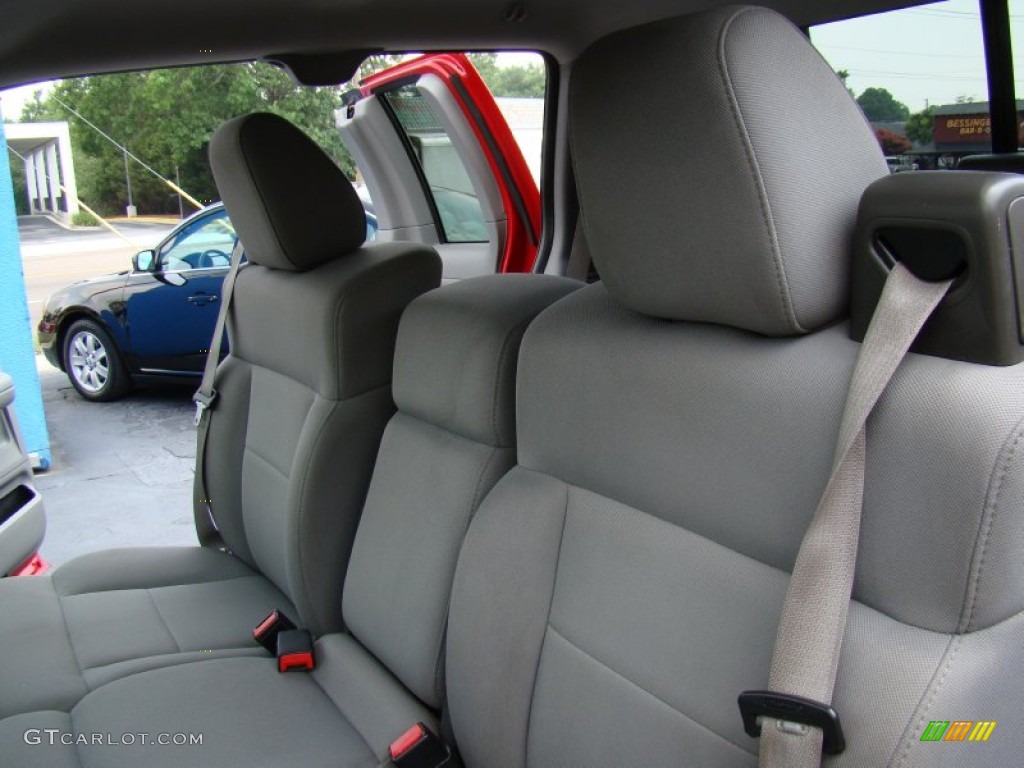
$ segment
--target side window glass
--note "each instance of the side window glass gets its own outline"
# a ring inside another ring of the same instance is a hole
[[[978,0],[950,0],[811,27],[811,40],[847,85],[866,115],[893,172],[956,168],[962,156],[991,151],[990,123],[983,41]],[[1020,25],[1016,19],[1013,25],[1015,31]]]
[[[420,91],[415,85],[406,85],[386,93],[384,97],[395,115],[430,190],[440,221],[444,240],[448,242],[487,242],[488,235],[482,209],[474,191],[469,175],[451,140]]]
[[[180,230],[160,248],[158,255],[158,270],[169,272],[226,267],[230,265],[230,258],[236,239],[234,229],[225,211],[221,210],[211,215],[195,220]]]

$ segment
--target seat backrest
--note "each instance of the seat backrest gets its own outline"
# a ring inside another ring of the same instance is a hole
[[[411,299],[440,284],[439,256],[429,247],[399,243],[363,245],[366,216],[351,184],[329,158],[292,124],[272,114],[252,114],[225,123],[211,141],[210,158],[218,186],[249,261],[239,271],[228,321],[231,354],[219,366],[215,385],[220,395],[211,417],[204,467],[214,518],[229,549],[271,579],[294,603],[304,624],[317,633],[340,629],[340,587],[383,428],[394,411],[391,390],[393,351],[400,315]]]
[[[453,589],[447,655],[448,697],[455,732],[467,766],[622,765],[755,766],[758,742],[743,731],[736,697],[741,691],[766,688],[777,626],[795,555],[827,480],[844,400],[859,345],[847,336],[848,274],[859,197],[887,168],[872,132],[843,86],[799,30],[771,11],[745,7],[723,9],[622,32],[594,45],[573,65],[570,98],[571,137],[588,244],[604,282],[580,290],[539,315],[522,343],[518,387],[518,463],[485,499],[467,534]],[[1019,447],[1024,433],[1024,368],[990,367],[910,354],[869,421],[862,537],[854,591],[833,703],[846,731],[847,751],[826,765],[1015,764],[1024,736],[1010,728],[973,757],[919,741],[930,720],[1017,721],[1024,656],[1024,475]]]
[[[495,275],[451,284],[416,299],[403,314],[398,336],[393,387],[398,410],[385,431],[345,581],[343,615],[349,631],[427,705],[439,709],[443,692],[443,653],[448,604],[458,553],[467,527],[481,500],[515,462],[515,381],[520,342],[528,325],[540,311],[582,285],[576,281],[546,275]]]

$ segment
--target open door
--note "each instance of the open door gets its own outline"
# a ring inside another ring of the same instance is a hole
[[[0,371],[0,576],[40,573],[46,567],[36,554],[45,532],[45,515],[41,499],[34,486],[31,468],[13,414],[14,386],[11,377]]]
[[[394,66],[369,78],[345,95],[345,106],[337,114],[337,127],[361,170],[378,216],[378,239],[422,242],[436,247],[444,264],[444,278],[448,281],[497,272],[531,272],[536,259],[541,219],[539,190],[516,140],[487,88],[468,58],[461,54],[429,54]]]

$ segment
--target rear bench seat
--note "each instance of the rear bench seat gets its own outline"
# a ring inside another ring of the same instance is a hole
[[[394,409],[390,389],[394,344],[400,314],[411,299],[440,284],[440,260],[432,248],[396,243],[364,246],[365,213],[350,183],[320,149],[284,119],[263,113],[231,121],[218,132],[211,145],[211,161],[234,224],[246,247],[249,264],[240,270],[229,318],[231,353],[219,368],[216,383],[220,396],[211,414],[205,471],[218,525],[231,554],[200,547],[121,549],[87,555],[61,566],[51,576],[0,580],[0,717],[37,709],[69,710],[86,692],[107,681],[139,670],[221,655],[263,653],[251,640],[252,623],[277,606],[319,633],[340,629],[341,578],[383,430]],[[294,189],[305,190],[298,206]]]
[[[495,485],[470,524],[453,582],[445,673],[452,724],[467,766],[755,766],[758,743],[742,731],[736,694],[766,685],[777,623],[797,549],[825,484],[851,371],[860,349],[845,325],[851,245],[859,198],[887,170],[873,134],[840,82],[797,29],[768,10],[730,7],[615,34],[588,50],[573,66],[570,109],[574,159],[588,241],[604,282],[576,291],[541,313],[522,339],[517,387],[517,465]],[[847,750],[826,766],[1014,765],[1024,749],[1019,713],[1024,641],[1022,547],[1024,371],[910,354],[868,422],[862,545],[834,700],[847,732]],[[377,766],[385,744],[418,718],[435,726],[436,687],[423,684],[440,666],[387,668],[373,657],[393,654],[393,635],[416,635],[410,658],[424,662],[436,649],[435,621],[377,621],[423,573],[413,556],[407,576],[378,591],[363,630],[320,640],[321,665],[314,673],[278,675],[266,659],[213,660],[133,675],[88,694],[71,713],[34,713],[0,722],[0,738],[17,764]],[[43,727],[86,733],[202,731],[203,747],[24,746],[23,730]],[[928,720],[998,720],[995,736],[985,744],[921,744]],[[396,563],[417,544],[400,534],[419,512],[410,508],[387,542],[358,541],[352,564],[379,556]]]
[[[343,612],[349,633],[324,636],[315,645],[316,671],[278,674],[275,662],[267,657],[208,660],[136,674],[95,689],[68,712],[32,712],[0,721],[0,753],[17,764],[79,765],[74,745],[25,745],[20,735],[28,728],[88,731],[108,718],[126,726],[131,719],[164,733],[170,707],[174,726],[207,734],[202,748],[188,751],[112,747],[109,754],[92,747],[79,749],[85,763],[161,766],[229,764],[240,753],[242,738],[251,764],[340,765],[353,756],[375,766],[390,742],[413,722],[422,721],[436,727],[443,696],[444,639],[451,583],[461,542],[473,513],[486,493],[515,462],[514,386],[520,341],[530,321],[547,306],[580,286],[576,281],[541,275],[500,275],[456,283],[428,293],[413,301],[402,316],[394,362],[393,393],[398,409],[384,433],[344,582]],[[250,628],[263,617],[256,612],[247,618]],[[238,726],[245,732],[227,735]]]

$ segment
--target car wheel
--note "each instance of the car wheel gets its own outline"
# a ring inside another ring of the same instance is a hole
[[[72,384],[83,398],[93,401],[111,401],[123,396],[131,386],[130,378],[114,342],[106,331],[94,320],[82,319],[73,323],[65,334],[64,349],[65,368]]]

